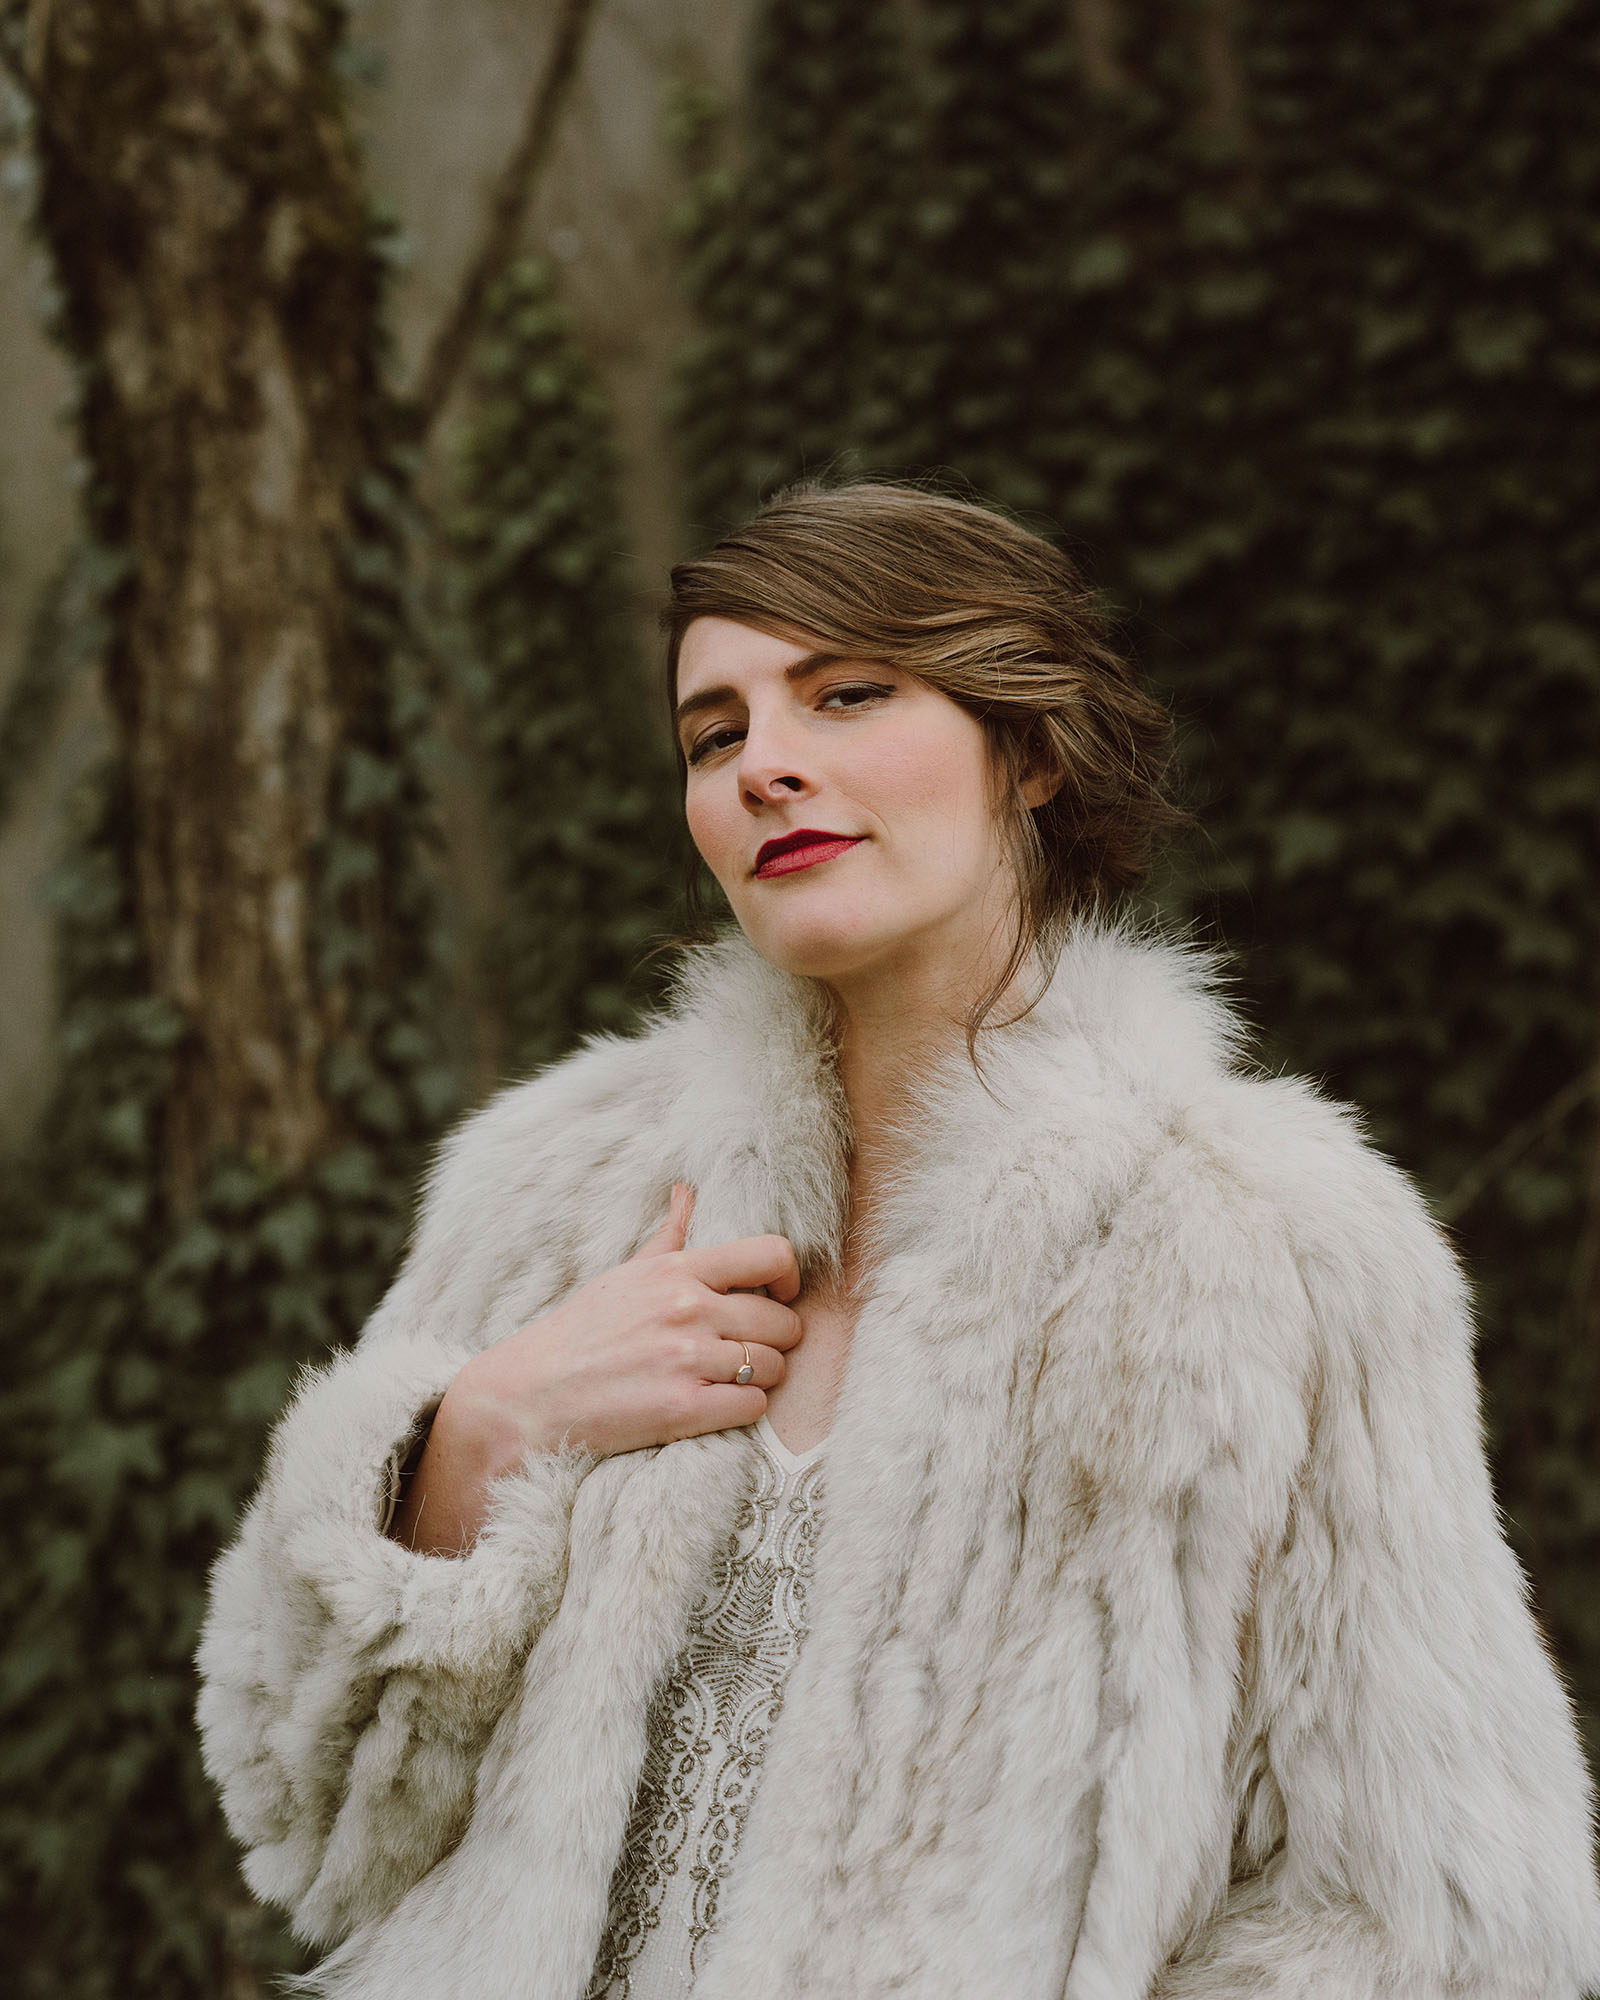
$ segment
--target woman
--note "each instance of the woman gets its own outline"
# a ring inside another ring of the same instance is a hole
[[[408,1262],[355,1351],[310,1376],[278,1430],[263,1486],[217,1575],[201,1654],[204,1745],[256,1887],[331,1953],[310,1985],[346,2000],[651,2000],[659,1994],[934,2000],[1575,2000],[1600,1969],[1588,1788],[1571,1718],[1498,1527],[1482,1452],[1462,1277],[1408,1182],[1314,1089],[1243,1068],[1239,1033],[1203,957],[1093,914],[1138,876],[1162,807],[1167,721],[1111,653],[1075,573],[1049,545],[987,510],[890,486],[793,493],[673,577],[668,658],[690,829],[740,932],[688,957],[676,1004],[635,1040],[600,1040],[469,1120],[440,1155]]]

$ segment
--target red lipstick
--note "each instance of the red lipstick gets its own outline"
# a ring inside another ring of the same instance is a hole
[[[845,836],[816,829],[801,829],[764,843],[758,853],[754,873],[759,878],[769,878],[805,869],[832,859],[860,842],[861,837]]]

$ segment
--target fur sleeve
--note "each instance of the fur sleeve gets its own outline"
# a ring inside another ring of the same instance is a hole
[[[245,1876],[259,1896],[289,1907],[300,1935],[325,1944],[392,1903],[454,1843],[466,1823],[478,1761],[533,1641],[559,1602],[571,1499],[589,1462],[582,1452],[536,1456],[497,1486],[490,1518],[473,1552],[461,1559],[415,1555],[382,1533],[387,1464],[419,1412],[438,1399],[460,1361],[425,1342],[402,1340],[360,1350],[311,1375],[277,1429],[266,1477],[235,1544],[218,1562],[198,1661],[202,1685],[198,1709],[206,1767],[220,1789],[230,1826],[247,1848]]]
[[[1218,1907],[1156,1982],[1153,2000],[1576,2000],[1600,1979],[1600,1913],[1593,1870],[1590,1788],[1569,1707],[1531,1615],[1524,1580],[1499,1529],[1482,1443],[1465,1286],[1453,1256],[1404,1176],[1344,1131],[1328,1133],[1329,1108],[1300,1097],[1298,1115],[1320,1127],[1274,1149],[1279,1188],[1317,1330],[1316,1381],[1309,1448],[1281,1544],[1264,1559],[1246,1648],[1244,1696],[1236,1735],[1232,1883]]]
[[[326,1945],[390,1906],[458,1841],[469,1817],[478,1766],[495,1723],[515,1692],[526,1656],[561,1600],[571,1504],[591,1460],[581,1451],[534,1455],[496,1487],[489,1519],[475,1548],[463,1558],[416,1555],[383,1533],[394,1458],[467,1357],[623,1254],[649,1186],[617,1140],[616,1123],[637,1100],[630,1044],[590,1049],[532,1084],[507,1093],[453,1136],[431,1178],[411,1257],[354,1349],[307,1375],[273,1436],[265,1475],[235,1543],[216,1564],[198,1659],[202,1752],[258,1895],[287,1907],[302,1938]]]

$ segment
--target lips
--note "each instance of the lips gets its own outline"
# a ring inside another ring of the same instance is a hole
[[[799,829],[792,833],[766,842],[759,851],[754,872],[758,878],[766,879],[812,867],[834,858],[860,842],[860,837],[846,836],[817,829]]]

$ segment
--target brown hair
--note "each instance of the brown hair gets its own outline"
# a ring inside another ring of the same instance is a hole
[[[1172,720],[1114,648],[1095,594],[1063,551],[995,509],[902,483],[858,482],[832,486],[810,481],[786,489],[699,557],[674,567],[663,617],[669,710],[675,707],[679,653],[688,626],[700,616],[719,616],[780,637],[814,641],[850,657],[888,662],[948,696],[984,724],[994,755],[1000,807],[1019,886],[1019,923],[1005,970],[968,1019],[968,1044],[1034,952],[1051,968],[1069,921],[1141,882],[1157,835],[1187,819],[1165,790],[1172,757]],[[1040,771],[1062,778],[1052,798],[1031,810],[1021,799],[1022,782]]]

